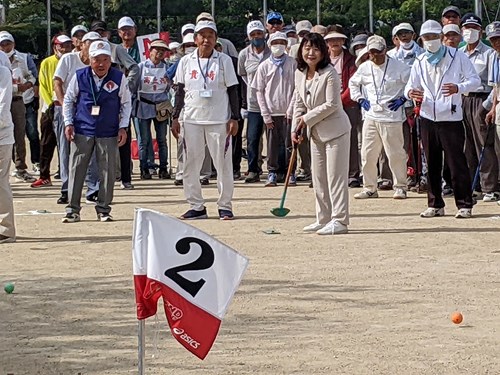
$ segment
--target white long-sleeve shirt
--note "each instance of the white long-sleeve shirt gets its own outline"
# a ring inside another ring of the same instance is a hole
[[[14,144],[14,127],[11,114],[12,91],[13,91],[12,77],[11,72],[7,67],[0,65],[0,138],[0,145],[9,145]]]
[[[65,126],[72,125],[74,124],[74,118],[75,104],[79,94],[79,87],[76,73],[69,83],[67,90],[64,97],[63,110],[64,122]],[[127,81],[124,76],[121,82],[118,94],[121,100],[119,128],[128,128],[131,114],[131,95],[127,85]],[[92,70],[93,77],[97,90],[99,91],[105,77],[99,78]],[[101,109],[105,111],[105,108]]]
[[[405,85],[410,74],[410,67],[400,61],[387,57],[385,63],[381,65],[376,65],[371,61],[367,61],[360,65],[355,74],[350,78],[349,83],[350,94],[352,100],[367,99],[370,103],[371,109],[365,112],[365,118],[382,122],[401,122],[405,119],[403,105],[396,111],[391,111],[388,106],[391,100],[399,98],[403,96]]]
[[[409,91],[413,89],[424,90],[424,96],[420,112],[420,116],[435,122],[456,121],[463,121],[462,99],[461,95],[465,93],[477,91],[481,85],[481,81],[473,65],[467,56],[462,52],[447,46],[446,54],[438,64],[432,65],[427,61],[427,57],[425,53],[417,57],[412,67],[410,78],[405,88],[405,96],[409,99]],[[445,97],[442,91],[442,86],[448,83],[452,83],[457,85],[458,89],[458,93]]]

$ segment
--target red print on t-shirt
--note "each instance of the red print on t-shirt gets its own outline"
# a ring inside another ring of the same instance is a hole
[[[212,69],[208,74],[208,78],[212,81],[214,81],[215,75],[215,73]]]
[[[191,79],[195,79],[196,81],[198,73],[197,70],[192,70],[191,75]]]

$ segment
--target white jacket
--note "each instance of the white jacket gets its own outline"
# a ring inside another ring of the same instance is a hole
[[[427,57],[425,53],[417,57],[412,67],[410,77],[405,89],[405,96],[409,99],[409,91],[413,89],[424,90],[424,96],[420,112],[420,116],[435,122],[456,121],[463,121],[462,100],[461,94],[477,91],[481,85],[481,81],[468,57],[462,52],[450,47],[446,47],[446,53],[442,60],[436,65],[432,65],[427,61]],[[447,83],[452,83],[457,85],[458,89],[458,93],[445,97],[442,91],[442,86]]]

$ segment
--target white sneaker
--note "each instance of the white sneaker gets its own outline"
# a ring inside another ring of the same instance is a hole
[[[483,198],[483,201],[486,202],[492,202],[499,201],[500,199],[500,194],[496,192],[491,192],[493,193],[486,193]]]
[[[304,227],[303,230],[305,232],[315,232],[325,227],[325,224],[320,224],[317,222],[314,223]]]
[[[393,196],[393,199],[405,199],[407,198],[407,194],[405,190],[401,188],[397,188],[396,187],[395,192]]]
[[[374,198],[378,198],[378,193],[377,191],[373,192],[365,189],[358,193],[354,195],[354,198],[357,199],[363,199]]]
[[[326,225],[321,229],[315,232],[320,235],[331,235],[344,234],[348,233],[348,229],[347,226],[343,224],[336,220],[333,220]]]
[[[472,216],[472,209],[468,208],[462,208],[458,210],[455,216],[455,218],[471,218]]]
[[[427,218],[431,217],[435,217],[444,216],[445,214],[445,212],[444,208],[434,208],[430,207],[423,211],[424,212],[420,213],[420,217]]]

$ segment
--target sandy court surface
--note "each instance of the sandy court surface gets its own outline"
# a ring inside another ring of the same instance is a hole
[[[204,191],[210,219],[191,223],[248,256],[250,265],[225,319],[215,345],[205,361],[200,361],[179,345],[165,328],[166,317],[161,313],[156,355],[153,359],[155,336],[154,318],[147,321],[147,374],[357,374],[500,374],[500,220],[491,217],[500,214],[500,207],[493,203],[478,203],[472,220],[455,220],[453,200],[447,199],[447,217],[421,220],[417,214],[426,207],[426,196],[412,193],[406,201],[393,201],[390,192],[382,192],[380,199],[356,202],[352,197],[359,189],[351,190],[351,219],[350,234],[332,237],[301,233],[301,228],[314,221],[313,191],[305,185],[290,188],[286,205],[292,212],[284,219],[274,218],[268,211],[277,205],[283,189],[236,183],[234,207],[238,220],[222,223],[216,217],[216,187],[213,181]],[[84,205],[81,223],[61,225],[64,208],[56,204],[60,185],[36,190],[22,183],[13,183],[18,236],[18,243],[0,245],[0,282],[15,281],[15,294],[0,293],[0,374],[92,375],[137,373],[137,337],[132,276],[131,243],[133,212],[135,207],[149,208],[177,216],[187,209],[181,188],[175,187],[172,180],[144,182],[134,175],[136,190],[124,191],[117,186],[112,213],[116,221],[112,223],[97,223],[93,207]],[[458,327],[450,321],[450,315],[455,309],[464,313],[464,323]],[[48,210],[49,214],[31,215],[33,210]],[[282,234],[269,235],[262,232],[272,228]]]

